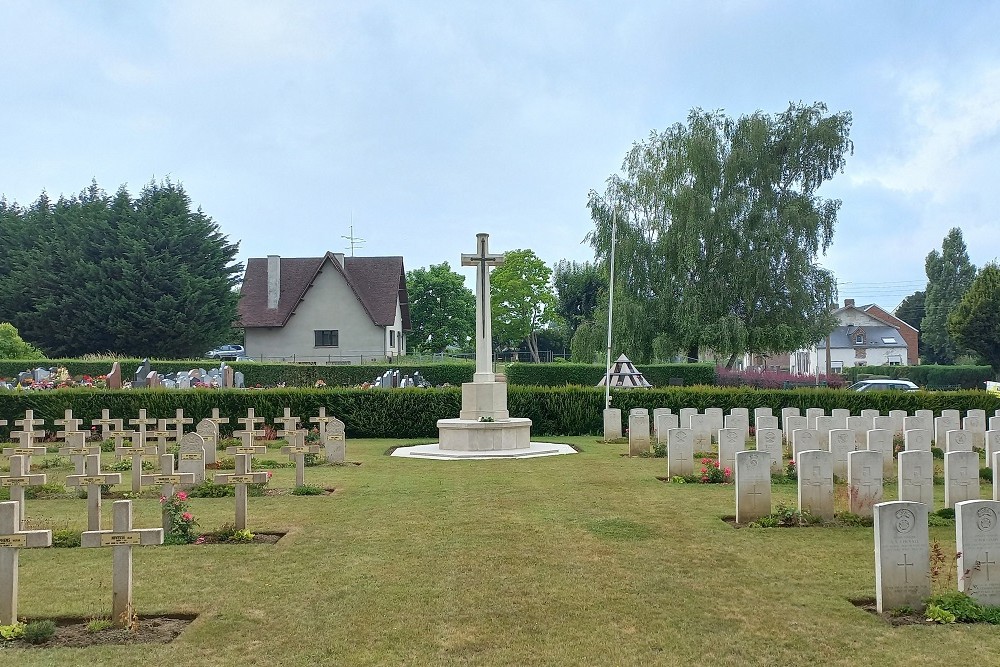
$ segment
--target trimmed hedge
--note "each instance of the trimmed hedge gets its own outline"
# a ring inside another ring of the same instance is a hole
[[[995,379],[996,375],[990,366],[963,366],[931,365],[911,366],[877,366],[853,367],[844,369],[844,374],[852,383],[865,378],[861,376],[883,376],[894,379],[907,379],[922,387],[930,389],[954,388],[971,389],[984,389],[985,381]]]
[[[594,387],[605,374],[605,366],[593,364],[567,363],[511,363],[506,366],[505,372],[508,381],[511,385],[534,386],[558,386],[575,385],[587,387]],[[716,381],[716,372],[714,364],[706,363],[659,364],[641,365],[637,367],[654,387],[668,387],[672,378],[682,379],[684,386],[705,385],[714,385]]]
[[[416,370],[434,385],[450,384],[455,385],[472,381],[475,366],[471,363],[329,365],[321,366],[280,363],[225,362],[236,370],[243,372],[246,386],[274,386],[280,383],[298,387],[311,387],[321,378],[328,386],[354,386],[371,381],[390,369],[398,369],[403,374],[412,375]],[[49,368],[61,366],[66,367],[70,375],[76,377],[84,375],[96,376],[105,375],[111,370],[113,361],[84,361],[73,359],[58,359],[54,360],[0,360],[0,377],[16,378],[18,373],[37,367]],[[162,361],[150,360],[151,368],[161,373],[184,371],[194,368],[217,368],[221,362],[209,359],[200,360]],[[124,380],[131,380],[142,363],[140,359],[123,359],[119,361]]]
[[[33,409],[37,418],[45,419],[45,430],[54,431],[53,420],[62,418],[65,409],[73,409],[75,416],[88,422],[99,417],[102,409],[108,408],[113,418],[134,419],[142,407],[155,418],[172,417],[178,407],[197,421],[210,415],[213,407],[232,420],[221,428],[224,436],[241,427],[235,420],[253,406],[257,414],[271,420],[287,408],[305,420],[317,414],[320,407],[345,422],[348,437],[415,438],[437,438],[437,419],[457,417],[461,407],[461,389],[455,387],[439,389],[358,390],[354,389],[184,390],[144,390],[122,391],[79,389],[31,392],[0,392],[0,418],[10,422],[4,433],[13,428],[13,420],[23,418],[25,409]],[[776,415],[782,407],[821,407],[828,412],[834,408],[847,408],[856,414],[869,407],[885,413],[895,408],[909,411],[929,409],[940,415],[941,409],[985,409],[991,414],[1000,408],[1000,398],[983,392],[851,392],[830,389],[762,390],[748,388],[676,387],[650,390],[614,391],[612,405],[622,410],[624,416],[633,407],[697,408],[718,407],[727,411],[734,407],[771,407]],[[508,387],[510,415],[532,419],[532,436],[601,434],[603,427],[603,389],[585,387]]]

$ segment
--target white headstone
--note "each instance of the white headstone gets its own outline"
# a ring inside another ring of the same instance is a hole
[[[790,433],[788,419],[791,417],[800,417],[801,415],[799,408],[789,407],[781,409],[780,413],[781,415],[781,428],[784,433]]]
[[[667,440],[667,432],[671,429],[679,427],[679,419],[678,415],[669,413],[662,413],[654,416],[654,429],[657,435],[657,444],[665,444]]]
[[[985,445],[986,419],[978,414],[971,414],[966,416],[962,423],[962,430],[970,434],[972,439],[972,445],[974,448],[983,449]]]
[[[904,430],[904,419],[908,416],[906,411],[902,410],[889,410],[889,417],[892,421],[894,434],[901,436]]]
[[[947,417],[942,416],[934,419],[934,432],[935,436],[934,445],[939,448],[945,449],[947,441],[947,431],[959,430],[960,426],[960,419]]]
[[[833,477],[833,456],[829,451],[813,450],[807,450],[799,453],[796,462],[798,481],[798,508],[800,512],[809,512],[826,520],[832,520],[834,516]]]
[[[851,415],[851,411],[847,409],[838,408],[832,409],[830,414],[834,421],[834,428],[847,428],[847,420]]]
[[[711,450],[712,433],[710,426],[708,417],[700,414],[695,414],[690,416],[689,421],[689,426],[694,433],[694,444],[696,452],[707,452]],[[681,427],[684,427],[683,419],[681,419]]]
[[[959,590],[986,606],[1000,606],[1000,568],[997,563],[1000,552],[1000,524],[997,519],[1000,514],[1000,501],[990,500],[959,501],[955,506],[957,566]]]
[[[770,457],[766,452],[758,451],[741,451],[736,453],[735,465],[736,508],[736,520],[738,524],[748,523],[767,515],[771,513],[771,494]]]
[[[820,444],[819,437],[816,431],[811,429],[800,429],[793,432],[792,437],[792,447],[793,459],[798,465],[798,459],[801,452],[812,449],[820,449]]]
[[[725,428],[730,429],[735,429],[739,431],[744,444],[749,438],[750,429],[749,420],[747,416],[740,414],[730,414],[725,417]]]
[[[951,430],[946,433],[946,452],[958,451],[969,452],[973,451],[972,434],[961,430]]]
[[[196,432],[185,433],[179,445],[178,462],[178,472],[193,475],[193,484],[200,484],[205,481],[205,472],[206,456],[205,439]]]
[[[691,428],[690,421],[691,416],[698,414],[698,410],[694,408],[681,408],[679,412],[679,418],[680,428]]]
[[[710,432],[715,434],[721,427],[722,429],[725,425],[724,421],[725,417],[723,410],[720,408],[711,407],[705,409],[704,414],[708,421]]]
[[[789,416],[784,420],[784,424],[782,431],[787,443],[791,446],[793,433],[798,430],[808,430],[807,418],[803,416]]]
[[[905,451],[926,451],[930,452],[932,445],[931,438],[932,434],[930,430],[921,429],[907,430],[904,434]]]
[[[877,504],[874,509],[876,592],[877,609],[880,613],[903,607],[920,609],[931,591],[928,515],[928,507],[920,502],[894,501]]]
[[[718,431],[718,442],[719,460],[720,468],[732,471],[735,465],[736,453],[744,449],[743,435],[741,430],[737,428],[723,428]]]
[[[883,491],[883,458],[880,452],[867,451],[853,451],[848,454],[848,491],[849,511],[860,516],[871,516],[873,512],[873,506],[882,501]]]
[[[829,446],[829,433],[834,427],[834,418],[831,416],[817,416],[815,420],[815,429],[818,436],[820,447],[826,450]]]
[[[782,435],[780,430],[776,428],[759,428],[756,433],[756,447],[758,451],[763,451],[767,452],[771,458],[771,471],[774,473],[782,473],[784,466]]]
[[[693,475],[694,434],[690,429],[675,428],[667,431],[668,477]]]
[[[979,458],[977,453],[973,452],[955,451],[944,454],[945,496],[945,507],[950,508],[954,507],[956,503],[968,500],[978,500],[980,495],[979,482]]]
[[[829,432],[829,442],[828,449],[833,455],[833,469],[834,475],[841,479],[847,478],[848,464],[848,454],[858,449],[854,431],[846,429],[834,429]]]
[[[753,412],[754,422],[755,428],[759,427],[758,420],[762,417],[774,417],[773,413],[772,408],[768,407],[756,407]],[[779,426],[775,426],[774,428],[779,428]]]
[[[779,430],[779,417],[768,415],[761,415],[755,418],[755,432],[756,432],[762,429],[772,429]]]
[[[918,450],[900,452],[898,456],[898,498],[902,500],[924,503],[929,509],[933,511],[934,499],[934,492],[933,481],[934,465],[933,456],[930,451]]]
[[[617,408],[606,408],[603,412],[604,434],[605,441],[617,440],[622,437],[622,419],[621,410]]]
[[[872,429],[867,432],[866,437],[866,449],[869,451],[877,451],[883,458],[883,477],[891,476],[895,471],[895,463],[893,453],[893,435],[891,430],[885,429]]]
[[[650,435],[649,416],[647,410],[643,409],[639,411],[634,410],[630,412],[628,420],[629,426],[629,455],[633,457],[650,451]]]

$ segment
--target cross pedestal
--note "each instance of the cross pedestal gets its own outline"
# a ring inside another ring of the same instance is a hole
[[[141,485],[162,485],[161,498],[170,499],[174,494],[176,485],[194,483],[195,476],[191,473],[176,473],[174,466],[174,458],[172,454],[161,454],[160,459],[161,474],[147,475],[141,475]],[[162,524],[164,532],[168,532],[173,528],[169,512],[162,511]]]
[[[135,612],[132,600],[132,577],[133,569],[132,550],[133,546],[159,545],[163,543],[164,532],[161,528],[141,529],[133,529],[132,501],[122,500],[113,502],[113,530],[84,531],[81,539],[83,547],[104,547],[109,546],[113,547],[112,608],[112,622],[118,627],[127,627],[130,616]]]
[[[10,488],[10,499],[18,504],[20,514],[18,527],[22,528],[25,522],[25,488],[29,486],[39,486],[46,483],[46,474],[30,474],[30,468],[29,457],[22,455],[15,455],[10,457],[10,473],[5,476],[0,476],[0,486]]]
[[[88,500],[88,530],[101,530],[101,524],[102,486],[121,484],[121,473],[104,473],[100,468],[100,454],[91,454],[86,457],[84,474],[66,476],[66,485],[71,486],[86,487]]]
[[[289,456],[290,460],[294,461],[296,466],[296,486],[304,486],[305,454],[309,453],[313,454],[317,454],[322,450],[318,444],[308,445],[305,442],[305,431],[293,431],[285,434],[289,444],[281,449],[281,452]]]
[[[51,546],[51,538],[52,534],[50,530],[39,530],[25,531],[21,529],[20,522],[21,510],[17,501],[0,502],[0,625],[13,625],[17,620],[19,549],[24,548],[42,548]]]
[[[237,454],[235,458],[236,462],[236,474],[216,474],[214,480],[215,484],[235,485],[236,499],[236,507],[235,526],[237,530],[245,530],[247,525],[247,509],[248,499],[247,484],[267,483],[269,475],[268,471],[251,471],[251,454]]]

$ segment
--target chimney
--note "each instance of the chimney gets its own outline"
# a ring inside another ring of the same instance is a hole
[[[280,256],[276,255],[269,255],[267,259],[267,305],[268,309],[276,309],[278,305],[280,292]]]
[[[853,299],[845,299],[844,303],[844,307],[846,308],[851,307],[855,307],[855,300]]]
[[[337,261],[341,268],[344,268],[345,260],[345,255],[342,253],[332,253],[333,257]]]

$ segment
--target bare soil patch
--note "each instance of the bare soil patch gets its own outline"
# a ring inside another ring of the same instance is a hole
[[[36,645],[28,643],[22,639],[6,642],[5,646],[10,647],[40,649],[63,647],[84,647],[102,645],[135,644],[167,644],[174,640],[198,616],[193,614],[175,614],[177,615],[140,616],[136,632],[113,628],[97,631],[88,631],[88,624],[94,619],[74,618],[50,618],[56,625],[55,635],[47,642]]]

